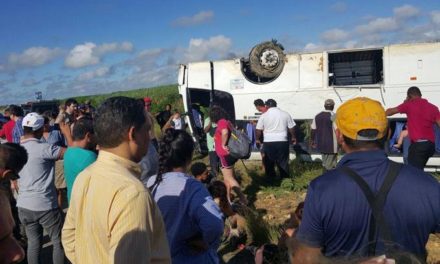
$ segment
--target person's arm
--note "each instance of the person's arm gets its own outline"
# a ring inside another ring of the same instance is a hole
[[[294,264],[295,263],[322,263],[318,260],[322,257],[321,250],[324,244],[325,234],[322,222],[322,213],[323,211],[320,207],[320,194],[315,192],[315,183],[313,180],[308,189],[304,205],[303,213],[301,222],[295,234],[295,238],[289,241],[289,250]]]
[[[196,189],[191,202],[192,205],[189,209],[189,214],[190,216],[198,226],[200,230],[203,242],[208,246],[217,243],[223,233],[224,227],[223,221],[222,214],[218,206],[212,198],[208,192],[205,187],[198,182],[192,182],[190,186],[195,186],[192,188]],[[203,246],[203,243],[199,243],[195,245]],[[197,239],[194,241],[198,241]]]
[[[256,126],[256,142],[257,144],[261,144],[262,136],[263,136],[264,124],[264,115],[265,117],[264,113],[258,120]]]
[[[407,113],[408,109],[408,102],[406,99],[403,103],[396,107],[386,109],[385,113],[386,113],[387,116],[391,116],[396,114],[399,113]]]
[[[171,116],[165,124],[162,129],[162,132],[165,132],[168,128],[172,128],[172,121],[174,117],[174,116],[175,115]]]
[[[391,116],[396,114],[400,112],[399,111],[398,107],[393,107],[395,108],[390,108],[386,109],[386,112],[385,112],[387,116]]]
[[[259,145],[261,144],[262,134],[263,136],[263,131],[259,129],[256,129],[256,144]]]
[[[221,142],[222,148],[228,152],[229,154],[229,149],[227,145],[227,144],[229,137],[229,130],[226,128],[225,128],[221,130]]]
[[[75,218],[76,214],[75,209],[76,211],[75,199],[71,199],[69,203],[69,208],[66,215],[64,224],[62,230],[62,243],[66,257],[70,260],[71,263],[76,263],[75,258],[75,246],[76,238],[75,240],[76,224],[76,220]],[[75,189],[75,185],[74,184],[73,190]]]
[[[289,131],[289,133],[291,137],[291,142],[294,146],[297,142],[295,132],[295,127],[290,128],[288,129]]]
[[[316,126],[316,117],[315,117],[312,122],[310,127],[311,129],[310,142],[310,144],[312,147],[316,147],[315,136],[316,131],[317,127]]]
[[[289,252],[292,262],[293,263],[314,264],[323,263],[323,259],[324,257],[321,252],[321,248],[311,247],[304,244],[294,238],[290,240],[289,248]]]
[[[208,133],[212,126],[212,122],[210,120],[204,127],[204,132],[207,133]]]
[[[73,145],[73,139],[69,125],[63,122],[62,122],[58,124],[61,132],[66,139],[68,147]]]
[[[311,129],[310,139],[310,143],[312,147],[316,147],[315,136],[316,131],[315,129]]]
[[[0,253],[0,263],[17,263],[21,261],[25,257],[25,253],[13,236],[13,232],[14,222],[11,211],[9,198],[6,192],[0,189]]]

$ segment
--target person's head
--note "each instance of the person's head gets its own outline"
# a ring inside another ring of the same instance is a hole
[[[277,102],[273,99],[268,99],[265,103],[266,107],[270,108],[273,107],[277,107]]]
[[[122,156],[135,162],[139,162],[147,152],[149,140],[149,131],[151,127],[150,121],[146,116],[143,103],[139,100],[131,98],[119,96],[109,98],[102,103],[97,109],[93,126],[97,143],[102,150],[106,150],[112,152],[118,152],[115,154]]]
[[[338,108],[335,121],[337,126],[336,133],[338,142],[347,153],[363,150],[382,149],[384,145],[388,124],[384,108],[382,106],[379,102],[365,97],[359,97],[348,101],[347,101]]]
[[[8,118],[10,117],[10,110],[9,105],[4,111],[4,116]]]
[[[174,118],[180,118],[181,116],[181,115],[178,109],[174,109]]]
[[[329,99],[325,100],[324,106],[325,110],[333,111],[334,109],[335,103],[333,99]]]
[[[72,132],[72,137],[73,141],[78,143],[79,145],[85,149],[92,150],[96,149],[96,140],[94,135],[93,122],[91,119],[87,118],[82,118],[77,121],[74,126]]]
[[[217,123],[219,120],[224,119],[229,120],[228,115],[224,109],[222,107],[218,106],[212,106],[210,112],[210,119],[213,123]]]
[[[10,105],[9,107],[11,119],[16,120],[16,118],[21,117],[25,116],[24,115],[24,112],[22,108],[20,106],[14,105]]]
[[[145,97],[143,98],[145,110],[147,110],[147,112],[150,112],[151,108],[152,100],[150,97]]]
[[[161,174],[172,171],[177,168],[183,168],[185,171],[191,162],[193,154],[194,147],[194,143],[192,138],[186,131],[182,130],[176,130],[171,128],[166,130],[161,141],[159,143],[159,173]]]
[[[167,111],[171,111],[172,107],[172,105],[170,104],[166,104],[165,109]]]
[[[201,162],[197,162],[191,165],[191,174],[199,181],[203,183],[204,183],[208,180],[209,172],[207,167],[205,163]]]
[[[266,108],[264,101],[261,99],[257,99],[255,100],[254,101],[254,105],[257,110],[257,111],[261,112],[264,111],[265,107]]]
[[[24,133],[24,137],[31,138],[31,137],[39,139],[43,136],[44,128],[45,123],[48,123],[48,120],[45,120],[44,117],[34,112],[28,114],[23,118],[22,123],[23,131]]]
[[[18,174],[27,162],[28,156],[26,149],[22,146],[18,144],[14,143],[5,143],[0,145],[0,178],[7,178],[7,180],[15,180]]]
[[[407,99],[411,99],[418,98],[422,97],[422,94],[419,88],[415,86],[410,87],[407,91]]]
[[[65,101],[65,111],[70,114],[72,114],[76,109],[78,105],[78,103],[74,98],[70,98]]]

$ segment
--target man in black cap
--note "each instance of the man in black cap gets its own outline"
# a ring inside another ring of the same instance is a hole
[[[277,107],[276,101],[272,99],[268,99],[265,103],[268,108],[266,112],[262,114],[258,121],[256,128],[256,132],[257,144],[260,144],[261,136],[264,135],[264,157],[263,161],[266,172],[266,176],[272,179],[277,178],[275,171],[275,165],[277,165],[281,179],[289,176],[289,148],[288,133],[290,133],[292,145],[296,143],[296,139],[294,129],[295,123],[290,114]]]

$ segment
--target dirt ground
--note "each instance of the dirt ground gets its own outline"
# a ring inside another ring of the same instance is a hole
[[[277,224],[281,224],[285,222],[289,217],[290,213],[294,211],[299,202],[303,201],[305,197],[305,192],[298,193],[290,192],[286,192],[276,195],[263,192],[257,192],[257,198],[254,204],[256,209],[267,214],[263,218],[270,223]],[[428,254],[428,263],[436,264],[440,263],[440,240],[439,236],[431,235],[427,246]]]

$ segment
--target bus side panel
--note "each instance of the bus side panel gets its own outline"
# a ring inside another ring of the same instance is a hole
[[[402,103],[406,96],[407,89],[412,86],[417,86],[421,89],[423,96],[433,102],[440,102],[440,93],[439,89],[440,83],[440,75],[437,73],[440,68],[440,43],[427,43],[429,44],[405,45],[395,45],[387,47],[384,54],[386,67],[385,86],[387,92],[386,101],[387,107],[392,107]]]

